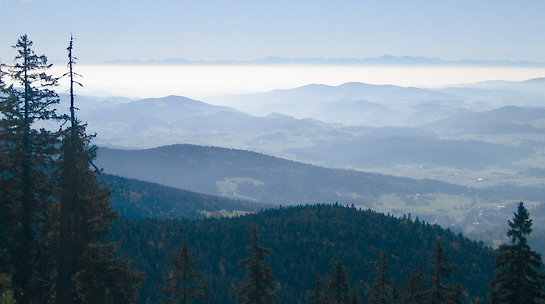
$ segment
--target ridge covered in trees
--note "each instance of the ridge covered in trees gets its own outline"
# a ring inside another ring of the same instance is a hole
[[[200,219],[208,217],[213,217],[232,216],[252,212],[257,212],[263,209],[274,207],[273,205],[241,200],[238,200],[183,190],[143,181],[105,174],[101,174],[100,179],[103,183],[112,189],[112,207],[124,216],[135,218],[178,219]]]
[[[233,195],[228,191],[221,191],[217,183],[233,177],[244,179],[230,182],[238,184],[236,194],[263,202],[286,205],[304,203],[326,203],[335,202],[351,204],[356,200],[362,203],[367,203],[384,194],[396,193],[410,195],[417,193],[439,193],[469,196],[490,201],[503,200],[507,198],[514,198],[540,201],[543,197],[542,187],[529,187],[519,188],[507,185],[489,188],[477,189],[429,179],[413,179],[352,170],[327,168],[279,158],[255,152],[210,146],[202,146],[187,144],[177,144],[141,150],[122,150],[100,147],[98,151],[97,162],[108,173],[157,183],[168,186],[216,195]],[[358,193],[357,199],[345,194]]]
[[[210,303],[241,303],[236,289],[244,278],[244,269],[237,263],[247,257],[244,249],[250,242],[249,237],[255,226],[258,230],[260,245],[272,250],[272,254],[266,259],[275,280],[275,294],[279,297],[274,303],[311,303],[317,273],[321,278],[327,278],[335,262],[340,261],[347,270],[351,289],[360,299],[367,299],[379,264],[382,250],[388,254],[388,277],[392,278],[400,288],[405,286],[410,274],[421,263],[426,278],[434,272],[430,263],[435,257],[434,247],[439,240],[450,263],[458,265],[447,283],[461,282],[465,299],[476,297],[486,299],[489,291],[488,282],[492,280],[494,253],[492,249],[434,225],[427,224],[416,219],[396,218],[371,211],[336,205],[315,205],[273,209],[234,218],[209,219],[196,221],[178,220],[134,219],[122,217],[112,228],[111,240],[121,242],[120,252],[131,259],[135,268],[145,273],[147,278],[141,289],[141,303],[157,303],[161,297],[154,286],[163,284],[164,275],[170,264],[171,255],[185,240],[198,259],[201,272],[208,280],[211,290]]]

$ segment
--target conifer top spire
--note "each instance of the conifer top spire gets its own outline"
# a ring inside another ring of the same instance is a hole
[[[490,296],[490,302],[493,304],[507,303],[516,304],[523,304],[541,303],[545,298],[544,288],[545,286],[545,277],[541,272],[542,263],[541,256],[536,252],[530,248],[525,237],[531,233],[532,220],[529,217],[529,212],[524,206],[523,202],[520,202],[512,221],[508,221],[510,228],[506,235],[511,238],[511,245],[503,244],[498,249],[498,253],[495,264],[496,272],[495,277],[491,283],[492,289]]]

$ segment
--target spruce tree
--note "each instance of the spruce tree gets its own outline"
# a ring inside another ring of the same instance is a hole
[[[519,202],[517,213],[514,213],[513,221],[508,221],[510,229],[508,230],[507,235],[510,239],[510,244],[503,244],[498,248],[496,257],[495,266],[496,270],[494,279],[491,283],[492,291],[490,295],[490,301],[492,304],[507,303],[517,304],[522,303],[530,304],[535,303],[543,303],[545,296],[544,290],[545,286],[545,278],[541,270],[542,266],[541,256],[529,247],[526,237],[532,232],[532,221],[529,216],[529,213],[522,202]]]
[[[176,253],[173,257],[173,261],[174,269],[166,279],[167,285],[163,290],[163,292],[170,295],[167,303],[172,304],[183,304],[198,303],[206,301],[208,297],[208,292],[209,286],[204,280],[204,278],[196,267],[195,267],[199,260],[193,258],[193,253],[188,250],[186,240],[184,240],[181,251]]]
[[[327,283],[326,295],[327,303],[342,304],[346,304],[350,303],[350,293],[349,278],[346,270],[341,261],[336,261],[330,274],[328,278]]]
[[[72,57],[72,38],[68,47],[69,55],[69,70],[68,74],[70,82],[70,125],[68,129],[64,131],[62,135],[63,139],[61,153],[61,158],[59,164],[59,174],[61,194],[59,198],[60,205],[59,228],[57,244],[57,270],[55,296],[57,304],[69,303],[78,298],[75,293],[75,287],[74,276],[81,268],[81,264],[87,242],[82,239],[86,236],[80,234],[84,219],[76,210],[83,207],[77,205],[82,203],[79,199],[79,193],[83,177],[79,175],[79,171],[88,169],[84,168],[86,161],[78,163],[78,159],[77,154],[85,153],[85,143],[80,142],[81,137],[88,141],[83,129],[76,120],[74,110],[74,91],[73,86],[75,82],[73,70],[74,59]],[[103,189],[97,189],[99,195],[101,191],[104,200],[109,194],[105,193]]]
[[[52,90],[57,84],[57,79],[46,73],[50,67],[45,56],[38,56],[32,49],[33,44],[26,35],[22,35],[13,47],[17,53],[13,63],[5,71],[11,80],[12,85],[2,85],[0,97],[1,129],[0,145],[2,149],[2,209],[6,208],[1,215],[10,219],[6,224],[7,238],[8,250],[3,250],[12,275],[14,295],[18,303],[46,303],[49,299],[52,280],[53,264],[51,249],[53,221],[56,212],[55,193],[56,187],[51,169],[58,153],[58,134],[36,127],[36,122],[59,119],[52,106],[58,102],[57,94]]]
[[[245,278],[246,282],[242,283],[238,288],[238,292],[243,298],[243,304],[261,304],[272,303],[277,297],[274,292],[274,285],[271,267],[265,267],[265,258],[271,254],[271,250],[267,248],[263,247],[258,244],[258,234],[257,229],[255,226],[251,236],[250,244],[246,247],[247,258],[239,263],[246,266],[246,274]]]
[[[419,261],[418,267],[411,272],[408,280],[401,296],[401,303],[406,304],[423,304],[427,303],[424,289],[425,289],[424,275],[422,262]]]
[[[316,274],[316,277],[314,285],[314,289],[312,293],[312,304],[325,304],[327,303],[325,299],[324,298],[324,289],[323,291],[324,286],[322,279],[319,274]]]
[[[431,279],[431,288],[428,292],[430,303],[434,304],[453,303],[457,303],[460,301],[461,291],[461,287],[448,285],[446,281],[451,278],[452,271],[456,268],[456,265],[450,265],[446,256],[444,250],[439,241],[437,241],[434,248],[435,250],[435,259],[431,261],[432,266],[434,273]]]
[[[377,270],[377,273],[373,283],[372,289],[372,293],[368,301],[369,303],[374,304],[386,304],[391,302],[393,298],[392,289],[392,280],[386,278],[387,268],[387,263],[386,259],[387,255],[383,250],[381,253],[381,263]]]
[[[84,257],[86,263],[81,271],[77,273],[74,279],[76,283],[76,293],[79,300],[74,303],[103,303],[107,304],[126,303],[138,303],[138,293],[142,280],[140,273],[131,269],[128,261],[117,256],[117,245],[110,243],[106,243],[94,242],[87,247]]]
[[[98,178],[99,173],[92,163],[96,153],[96,147],[90,144],[92,137],[86,134],[85,125],[80,122],[75,115],[74,92],[74,84],[78,84],[74,79],[75,74],[73,70],[75,59],[72,54],[74,40],[71,38],[68,49],[70,89],[70,126],[62,132],[62,143],[58,174],[60,189],[60,209],[59,216],[56,263],[57,272],[55,290],[56,304],[81,303],[136,303],[137,294],[141,281],[140,275],[129,268],[128,262],[116,256],[117,249],[115,245],[102,242],[117,215],[110,207],[111,191],[102,186]]]

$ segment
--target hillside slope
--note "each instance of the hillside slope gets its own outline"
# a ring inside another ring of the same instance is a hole
[[[252,212],[256,212],[272,206],[264,204],[253,202],[231,199],[188,191],[133,179],[129,179],[111,175],[104,174],[100,176],[105,186],[111,187],[113,193],[112,200],[112,208],[118,211],[120,215],[135,218],[180,219],[184,218],[189,219],[196,219],[210,217],[232,216]]]
[[[477,238],[482,238],[481,231],[486,236],[503,237],[503,229],[499,229],[511,215],[504,207],[511,202],[526,201],[531,210],[542,202],[545,194],[542,187],[522,187],[505,185],[478,189],[455,185],[428,179],[414,179],[347,170],[325,168],[286,160],[257,153],[239,150],[189,145],[174,145],[144,150],[119,150],[99,148],[96,165],[104,169],[106,173],[157,183],[176,188],[212,195],[224,196],[236,199],[281,205],[325,203],[338,202],[344,204],[354,204],[360,207],[401,215],[411,213],[429,221],[453,228],[457,231],[478,234]]]
[[[437,192],[458,194],[463,193],[470,193],[474,190],[469,188],[431,180],[420,180],[354,171],[319,167],[247,151],[214,147],[187,145],[166,146],[143,150],[119,150],[103,148],[99,149],[96,164],[108,173],[157,183],[173,187],[215,195],[223,195],[241,198],[247,198],[262,202],[281,204],[318,203],[337,201],[343,203],[352,203],[356,201],[364,203],[382,194],[397,193],[411,194]]]
[[[415,268],[419,261],[423,261],[427,274],[432,272],[429,262],[433,259],[433,246],[437,239],[441,242],[450,261],[458,266],[454,272],[452,282],[460,282],[471,297],[476,296],[486,298],[492,273],[493,255],[492,250],[439,227],[408,219],[398,219],[370,211],[362,211],[355,208],[319,205],[272,209],[246,216],[198,221],[170,221],[121,219],[113,228],[111,238],[121,241],[120,253],[132,259],[134,267],[145,272],[147,279],[141,291],[141,303],[157,303],[160,296],[158,289],[170,268],[171,254],[180,247],[184,239],[200,261],[199,267],[209,281],[213,294],[210,303],[240,303],[236,290],[245,273],[238,262],[246,256],[245,251],[253,227],[257,227],[260,235],[260,243],[274,252],[266,261],[272,268],[279,298],[276,304],[309,303],[309,296],[316,274],[326,277],[335,261],[340,260],[348,269],[352,287],[361,297],[366,298],[378,265],[381,251],[388,252],[389,276],[393,277],[398,287],[404,285],[410,271]]]

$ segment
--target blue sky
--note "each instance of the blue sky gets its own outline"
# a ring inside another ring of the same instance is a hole
[[[0,42],[0,62],[9,62],[15,54],[10,47],[22,33],[27,33],[35,43],[35,49],[54,60],[64,59],[67,42],[71,32],[76,38],[76,51],[82,62],[87,63],[120,59],[131,60],[182,58],[197,60],[214,60],[231,59],[246,60],[273,56],[294,58],[307,57],[365,58],[383,55],[437,57],[445,59],[512,60],[545,61],[545,0],[515,1],[511,0],[403,1],[326,1],[316,0],[234,1],[96,0],[0,0]]]

